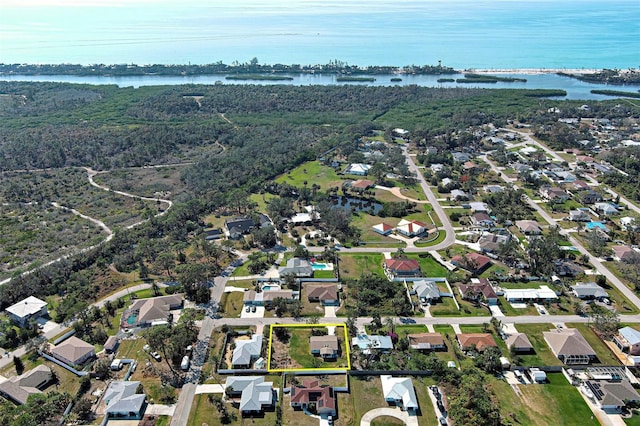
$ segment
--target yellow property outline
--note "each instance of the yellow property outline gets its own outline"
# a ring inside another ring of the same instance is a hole
[[[347,371],[351,369],[350,354],[350,343],[346,325],[343,323],[325,323],[323,324],[270,324],[269,339],[268,350],[267,354],[268,358],[267,363],[267,372],[304,372],[337,371]],[[323,327],[342,327],[344,332],[345,351],[347,362],[347,367],[315,368],[295,368],[271,369],[271,360],[272,348],[273,332],[275,327],[286,328],[310,328],[308,329]]]

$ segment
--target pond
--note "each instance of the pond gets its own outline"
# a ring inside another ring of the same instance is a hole
[[[374,201],[363,199],[356,198],[352,197],[338,196],[330,198],[330,202],[336,207],[357,212],[365,212],[370,214],[377,215],[383,208],[382,204]]]

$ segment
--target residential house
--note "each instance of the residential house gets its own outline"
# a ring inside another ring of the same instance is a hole
[[[517,220],[515,223],[517,228],[525,235],[538,235],[542,234],[542,230],[538,222],[534,220]]]
[[[230,376],[226,378],[225,389],[230,396],[230,398],[234,398],[234,405],[238,405],[242,415],[257,414],[274,408],[276,400],[275,393],[272,382],[264,382],[264,376]],[[239,401],[236,400],[240,397]]]
[[[390,234],[393,230],[394,229],[392,226],[385,223],[382,223],[372,226],[373,231],[377,233],[385,236]]]
[[[529,353],[534,351],[533,347],[527,335],[523,333],[515,333],[508,336],[505,342],[510,351],[517,353]]]
[[[123,315],[122,327],[146,327],[158,322],[165,322],[170,315],[170,311],[182,308],[184,300],[181,294],[171,295],[135,300],[128,310],[126,315]],[[131,322],[130,318],[135,318],[135,320]]]
[[[397,278],[416,277],[420,277],[421,273],[420,266],[418,261],[414,259],[385,259],[383,266],[384,272],[391,281]]]
[[[415,413],[419,408],[411,378],[405,378],[393,377],[390,375],[381,375],[380,378],[384,397],[386,402],[393,404],[410,413]]]
[[[219,239],[223,237],[224,233],[221,228],[216,228],[218,229],[213,229],[205,230],[205,240],[207,241],[211,241]]]
[[[313,267],[307,259],[295,258],[287,259],[286,266],[278,268],[278,273],[281,278],[286,275],[292,274],[298,277],[313,277]]]
[[[443,171],[445,167],[444,165],[439,163],[435,163],[430,165],[430,168],[433,173],[438,173]]]
[[[516,303],[537,302],[558,300],[557,294],[552,289],[545,285],[540,285],[539,288],[526,288],[508,289],[504,289],[504,296],[506,301],[510,303]]]
[[[450,195],[450,199],[453,200],[468,200],[469,198],[468,194],[463,191],[464,190],[456,189],[452,189]]]
[[[390,336],[360,334],[359,334],[357,336],[352,338],[352,346],[356,346],[365,354],[370,354],[372,351],[384,353],[389,353],[393,348],[393,344],[392,340]]]
[[[456,337],[460,346],[461,350],[466,351],[472,350],[474,348],[481,353],[489,347],[498,347],[491,333],[464,333],[462,334],[457,334]]]
[[[357,180],[351,183],[350,188],[355,192],[363,192],[370,188],[374,187],[375,186],[375,182],[371,180],[363,179],[359,180]]]
[[[540,194],[544,200],[551,202],[558,203],[566,202],[569,198],[569,194],[561,188],[555,187],[544,186],[539,189]]]
[[[409,221],[409,220],[402,219],[398,224],[396,228],[396,232],[406,237],[413,238],[411,237],[421,236],[428,233],[428,225],[422,222],[417,221],[413,220]]]
[[[480,279],[476,279],[469,284],[460,284],[458,288],[461,295],[464,300],[469,300],[477,302],[484,302],[490,305],[497,305],[498,297],[495,291],[486,277]]]
[[[452,155],[455,162],[459,162],[463,163],[472,159],[472,157],[469,153],[463,152],[453,152]]]
[[[570,183],[574,182],[577,178],[574,174],[568,171],[562,170],[563,171],[559,171],[555,172],[557,182],[562,183]]]
[[[490,217],[487,213],[483,212],[477,212],[470,215],[471,223],[475,226],[489,229],[495,227],[495,223],[494,219]]]
[[[371,168],[371,166],[367,164],[361,163],[350,163],[346,168],[344,172],[346,174],[348,174],[360,176],[366,176]]]
[[[608,297],[608,293],[604,289],[594,282],[589,282],[587,283],[578,283],[572,286],[572,293],[577,297],[581,299],[603,299]]]
[[[315,407],[315,412],[321,416],[335,416],[337,412],[334,391],[332,386],[326,385],[320,385],[318,380],[303,380],[302,385],[292,385],[290,393],[290,406],[294,408],[300,408],[307,411],[313,403]]]
[[[571,221],[580,222],[587,222],[591,221],[591,217],[587,209],[579,209],[575,210],[570,210],[569,215],[569,217]]]
[[[639,228],[640,226],[640,220],[637,219],[632,217],[626,216],[627,217],[622,217],[620,220],[620,226],[623,231],[633,231]]]
[[[12,321],[20,327],[24,327],[29,324],[29,320],[40,318],[48,315],[47,306],[47,302],[41,300],[33,296],[30,296],[6,308]]]
[[[314,303],[320,303],[324,306],[336,306],[340,304],[337,287],[334,283],[316,284],[318,283],[303,283],[303,288],[305,288],[309,302]]]
[[[10,378],[0,382],[0,395],[16,404],[21,405],[26,404],[28,397],[33,394],[43,393],[40,391],[45,388],[48,383],[52,380],[53,376],[51,369],[44,365],[40,365],[19,376]]]
[[[623,352],[633,356],[637,356],[640,355],[640,331],[628,326],[618,329],[618,334],[614,337],[613,342]]]
[[[140,381],[114,381],[109,384],[104,394],[103,399],[106,406],[105,414],[107,418],[119,418],[138,419],[142,418],[144,412],[146,396],[144,393],[138,395],[137,390],[140,385]]]
[[[471,202],[467,204],[472,211],[473,212],[481,212],[490,213],[490,209],[488,205],[489,204],[487,204],[483,202]]]
[[[87,361],[95,356],[95,351],[94,346],[74,336],[72,336],[61,343],[51,348],[50,352],[53,357],[71,366],[81,366]]]
[[[313,356],[317,355],[325,359],[336,359],[339,354],[339,345],[338,340],[336,335],[326,335],[322,336],[310,336],[310,351]]]
[[[249,233],[255,226],[255,222],[251,218],[245,217],[235,217],[237,218],[229,219],[225,220],[225,227],[228,235],[230,239],[239,239],[244,235]]]
[[[442,179],[439,186],[445,189],[449,189],[449,187],[455,183],[451,178],[447,177],[446,177]],[[452,193],[451,198],[454,198]]]
[[[244,305],[255,306],[270,306],[276,299],[280,298],[289,301],[294,299],[295,293],[291,290],[265,290],[261,292],[257,292],[254,290],[248,290],[244,292],[243,301]]]
[[[427,280],[420,280],[412,282],[412,294],[415,294],[421,302],[426,303],[430,303],[436,301],[440,299],[441,295],[436,282]]]
[[[499,185],[487,185],[483,187],[483,190],[487,193],[499,193],[504,191],[504,187]]]
[[[446,350],[446,346],[443,338],[440,333],[419,333],[415,334],[408,334],[407,336],[409,343],[410,347],[415,350],[425,351],[429,351]]]
[[[556,357],[566,364],[589,364],[597,358],[595,351],[591,347],[586,340],[577,329],[564,328],[562,329],[556,329],[543,333],[544,338],[550,348]]]
[[[553,267],[555,274],[560,277],[574,277],[583,273],[584,273],[584,269],[579,266],[573,262],[565,260],[559,260],[555,261]]]
[[[464,256],[455,256],[451,259],[451,263],[469,271],[476,274],[480,274],[491,266],[492,262],[490,258],[481,254],[477,253],[469,253]]]
[[[593,190],[589,189],[581,192],[577,195],[577,199],[583,204],[593,204],[597,203],[602,202],[603,198],[601,194]]]
[[[263,337],[262,334],[253,334],[249,340],[241,340],[237,339],[234,341],[235,347],[232,354],[231,364],[232,368],[250,368],[251,366],[261,355]]]
[[[629,246],[615,246],[611,248],[614,253],[616,259],[623,262],[630,263],[636,261],[640,261],[640,253],[635,250]]]
[[[604,411],[608,413],[620,413],[629,404],[634,404],[640,401],[640,395],[635,389],[627,380],[623,380],[615,382],[599,381],[587,380],[584,385],[589,390],[588,394],[593,396],[591,399]]]
[[[614,215],[618,213],[618,208],[614,205],[610,203],[602,202],[598,202],[600,203],[595,203],[593,207],[596,212],[600,215],[609,216]]]
[[[480,249],[483,253],[495,253],[499,251],[503,244],[507,242],[511,239],[511,235],[507,233],[505,234],[483,233],[478,242]]]
[[[591,188],[585,181],[581,180],[575,180],[572,184],[574,190],[579,191],[586,191],[591,189]]]
[[[107,354],[110,354],[115,353],[120,343],[120,339],[116,336],[109,336],[105,343],[104,344],[104,349]]]

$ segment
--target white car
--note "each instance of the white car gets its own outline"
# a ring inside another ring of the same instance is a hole
[[[155,360],[159,362],[161,360],[161,356],[156,352],[152,352],[154,353],[151,353],[151,355]]]

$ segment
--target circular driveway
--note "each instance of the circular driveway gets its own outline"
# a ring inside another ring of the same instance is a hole
[[[406,412],[398,408],[391,408],[387,407],[385,408],[378,408],[371,410],[364,414],[361,420],[360,426],[370,426],[372,420],[373,420],[377,417],[384,416],[388,416],[396,418],[402,421],[409,426],[418,426],[418,420],[416,416],[411,416]]]

